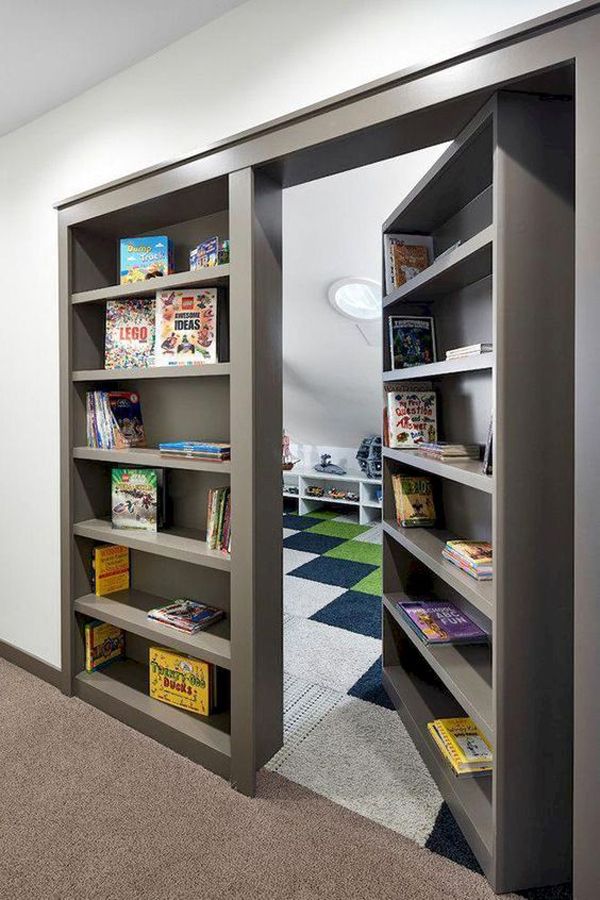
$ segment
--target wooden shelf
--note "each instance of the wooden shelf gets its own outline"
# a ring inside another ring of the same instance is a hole
[[[300,495],[301,500],[323,503],[325,502],[358,507],[360,505],[361,505],[359,501],[352,501],[344,499],[338,499],[332,498],[326,495],[318,497],[307,495]]]
[[[126,465],[154,467],[226,474],[231,473],[231,461],[220,462],[214,461],[193,459],[162,454],[156,449],[139,448],[115,449],[104,449],[81,446],[73,448],[73,458],[108,463],[116,463]]]
[[[73,524],[73,534],[99,541],[124,546],[147,553],[230,572],[231,561],[229,556],[220,551],[209,549],[201,534],[190,529],[176,529],[154,532],[131,529],[113,529],[110,521],[102,519],[91,519]]]
[[[81,672],[74,678],[74,686],[78,696],[131,726],[160,741],[227,778],[230,770],[231,747],[229,713],[219,713],[205,718],[158,701],[148,695],[148,668],[132,660],[113,662],[103,670],[91,673]]]
[[[383,526],[384,531],[400,544],[476,608],[492,621],[494,617],[494,581],[480,582],[443,558],[442,550],[447,540],[456,539],[455,535],[438,529],[422,528],[403,528],[395,523],[384,519]]]
[[[488,871],[490,865],[493,841],[492,792],[492,773],[480,776],[459,778],[454,775],[449,766],[441,756],[427,729],[427,723],[437,718],[459,716],[464,714],[459,705],[443,689],[423,679],[414,671],[408,673],[400,666],[383,666],[382,681],[387,692],[443,796],[475,854],[483,870]]]
[[[403,631],[465,711],[476,722],[493,746],[494,742],[492,699],[492,662],[490,645],[429,645],[423,642],[407,622],[397,606],[395,601],[408,599],[401,592],[383,595],[383,603]]]
[[[139,297],[152,297],[159,290],[172,290],[192,288],[196,286],[200,288],[223,285],[228,283],[230,268],[228,264],[192,271],[181,272],[132,284],[116,285],[89,291],[75,293],[71,294],[71,303],[76,304],[102,302],[115,299],[129,299]]]
[[[219,621],[209,629],[193,635],[186,634],[147,618],[147,611],[166,604],[169,600],[144,592],[131,589],[117,592],[108,596],[99,596],[88,594],[75,599],[74,604],[75,611],[114,625],[149,640],[160,643],[176,651],[182,652],[227,669],[231,668],[230,623],[228,618]]]
[[[464,485],[490,494],[494,494],[494,479],[492,475],[481,474],[481,460],[442,461],[430,458],[416,450],[406,450],[384,447],[382,451],[383,457],[423,471]]]
[[[457,359],[444,360],[426,365],[413,366],[408,368],[389,370],[383,372],[383,382],[411,381],[422,378],[429,379],[437,377],[484,370],[493,369],[495,360],[493,351],[473,356]]]
[[[383,308],[402,302],[426,302],[438,296],[451,293],[490,275],[492,270],[492,249],[495,227],[490,225],[431,265],[404,284],[383,298]]]
[[[230,363],[215,363],[213,364],[182,366],[115,369],[77,370],[72,372],[72,380],[76,382],[113,381],[124,381],[144,379],[154,379],[223,376],[229,376],[231,371]]]

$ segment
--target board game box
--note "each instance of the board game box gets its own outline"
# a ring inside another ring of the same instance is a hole
[[[153,365],[155,334],[155,301],[151,299],[133,299],[129,300],[110,300],[106,304],[105,357],[105,369],[138,367],[143,368]]]
[[[217,288],[210,288],[196,291],[163,291],[156,294],[156,342],[155,365],[160,366],[196,365],[217,362]]]
[[[211,713],[215,705],[215,667],[201,660],[186,656],[161,647],[151,646],[149,650],[149,692],[151,697],[166,703],[206,716]]]
[[[171,239],[164,235],[126,238],[120,240],[120,284],[134,283],[170,274],[174,271],[173,245]]]

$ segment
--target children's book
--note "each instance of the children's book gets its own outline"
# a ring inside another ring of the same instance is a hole
[[[146,447],[146,438],[142,418],[139,394],[129,391],[108,391],[108,399],[111,411],[116,423],[115,446],[119,448],[135,448]]]
[[[486,738],[470,717],[459,717],[434,720],[427,725],[428,729],[438,748],[457,776],[465,775],[482,774],[491,770],[493,758],[492,749]]]
[[[222,240],[218,237],[214,237],[204,241],[190,251],[190,270],[194,271],[200,268],[211,267],[228,263],[229,261],[229,240]]]
[[[407,389],[387,392],[387,423],[389,446],[393,448],[409,449],[417,447],[423,442],[430,443],[437,441],[436,395],[434,391]]]
[[[96,620],[86,622],[84,630],[85,636],[85,661],[86,671],[91,672],[107,665],[115,660],[123,657],[125,653],[125,635],[122,629],[110,624]]]
[[[426,365],[436,361],[436,352],[434,322],[433,317],[398,316],[390,315],[389,322],[390,360],[392,369],[401,369],[419,365]]]
[[[111,300],[106,303],[105,362],[105,369],[142,368],[153,365],[155,334],[155,301],[151,299],[132,299],[130,300]]]
[[[431,601],[400,601],[397,605],[412,628],[425,643],[432,644],[459,643],[488,643],[488,635],[452,602],[435,600]]]
[[[118,529],[138,529],[156,532],[163,524],[163,516],[164,500],[163,496],[164,474],[162,469],[136,468],[112,468],[112,527]]]
[[[130,563],[129,548],[110,544],[95,546],[92,551],[92,588],[97,596],[104,596],[119,591],[128,589],[130,585]]]
[[[403,527],[414,527],[431,526],[435,524],[436,515],[431,482],[427,476],[406,476],[398,474],[393,474],[392,481],[396,509],[397,521]]]
[[[120,240],[120,284],[136,283],[169,274],[174,271],[173,245],[171,239],[164,235],[155,235],[151,236],[126,238]]]
[[[174,652],[161,647],[151,646],[149,650],[149,687],[150,697],[207,717],[215,707],[215,667],[203,661]]]
[[[387,234],[384,237],[386,293],[390,293],[413,278],[430,265],[433,260],[433,240],[429,235]]]
[[[194,291],[165,291],[156,293],[156,345],[155,362],[156,366],[193,365],[217,362],[217,288],[209,288],[204,290]]]

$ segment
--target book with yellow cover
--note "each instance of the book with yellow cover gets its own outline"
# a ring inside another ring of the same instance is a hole
[[[453,718],[439,719],[429,723],[427,727],[439,750],[457,775],[478,774],[491,770],[493,757],[491,746],[483,734],[469,716]]]
[[[205,662],[161,647],[151,646],[149,650],[149,688],[150,696],[163,702],[206,716],[210,714],[214,707],[215,693],[214,689],[215,667]]]
[[[87,672],[92,672],[123,656],[125,652],[125,634],[121,629],[114,625],[96,620],[86,622],[84,630],[85,634],[85,666]]]
[[[93,548],[92,555],[92,573],[93,587],[97,596],[104,596],[119,591],[128,589],[130,585],[129,549],[119,545],[101,545]]]
[[[402,527],[425,526],[431,526],[435,524],[436,515],[431,482],[427,476],[408,476],[393,474],[392,480],[396,509],[397,521]]]

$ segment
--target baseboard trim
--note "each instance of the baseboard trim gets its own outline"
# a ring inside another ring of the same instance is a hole
[[[0,640],[0,657],[49,683],[59,689],[62,687],[62,673],[60,669],[12,645]]]

